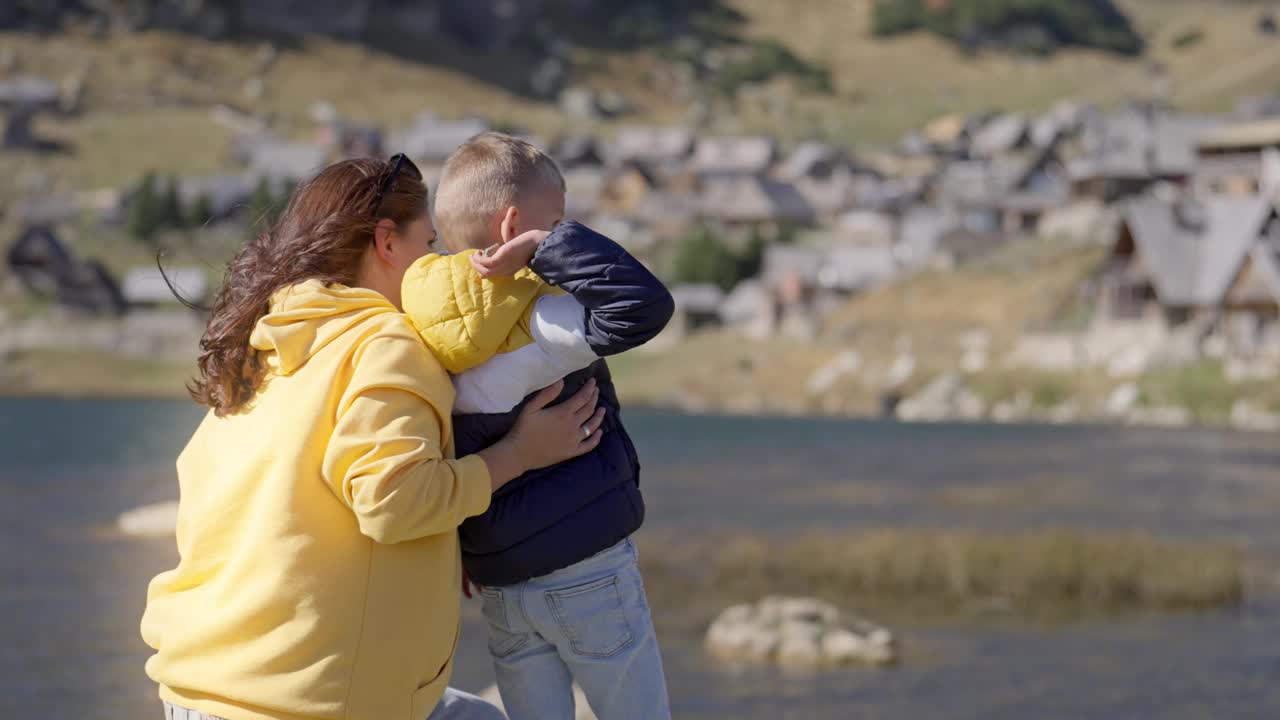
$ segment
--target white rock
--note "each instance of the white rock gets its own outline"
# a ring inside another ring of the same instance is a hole
[[[762,615],[768,616],[773,615],[783,622],[790,621],[798,621],[807,623],[828,624],[836,622],[839,617],[839,610],[833,605],[818,599],[771,596],[764,599],[760,604],[760,611]]]
[[[892,636],[886,629],[857,618],[844,621],[838,607],[818,599],[772,596],[764,599],[754,606],[734,606],[726,610],[711,624],[706,637],[707,650],[712,656],[731,662],[774,662],[789,669],[805,669],[832,664],[840,665],[856,663],[881,664],[892,662],[895,655]]]
[[[117,527],[126,535],[143,538],[155,538],[173,536],[176,527],[178,503],[174,501],[144,506],[122,513],[117,520]]]
[[[1230,416],[1230,422],[1233,428],[1250,431],[1271,432],[1280,431],[1280,414],[1269,412],[1248,399],[1240,399],[1233,404]]]
[[[843,664],[860,661],[867,653],[870,643],[862,637],[848,630],[836,629],[824,635],[821,642],[823,658],[828,662],[838,664]]]
[[[1139,398],[1140,392],[1137,383],[1126,383],[1116,387],[1109,395],[1105,403],[1104,412],[1110,417],[1120,417],[1132,410]]]
[[[784,637],[777,650],[777,663],[784,668],[805,669],[817,667],[823,663],[823,653],[818,637],[793,636],[795,637]]]

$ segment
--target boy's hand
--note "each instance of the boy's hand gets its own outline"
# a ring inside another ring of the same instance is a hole
[[[489,279],[514,276],[517,272],[527,266],[532,259],[539,245],[550,233],[542,230],[532,230],[522,234],[499,246],[489,256],[480,251],[471,255],[472,266],[482,278]]]
[[[465,567],[462,572],[462,589],[464,596],[468,599],[473,599],[473,587],[475,593],[483,591],[483,586],[480,585],[471,581]]]

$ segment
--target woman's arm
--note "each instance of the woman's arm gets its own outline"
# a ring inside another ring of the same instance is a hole
[[[384,337],[368,342],[357,357],[348,388],[337,409],[337,420],[323,461],[323,476],[335,493],[355,514],[362,533],[379,542],[395,543],[456,530],[463,520],[486,511],[493,490],[528,470],[553,464],[589,451],[599,442],[601,413],[596,410],[594,386],[552,409],[545,409],[561,388],[549,388],[540,398],[541,404],[531,408],[508,436],[489,449],[461,459],[446,458],[443,440],[451,408],[447,377],[422,344],[411,337]]]

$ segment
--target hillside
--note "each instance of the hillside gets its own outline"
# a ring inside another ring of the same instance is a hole
[[[12,60],[10,73],[30,72],[61,80],[84,73],[87,111],[78,116],[40,119],[39,132],[68,146],[65,154],[0,153],[0,200],[52,185],[79,190],[117,185],[151,170],[193,173],[214,171],[225,164],[231,132],[210,119],[209,107],[222,102],[271,117],[285,132],[303,133],[309,129],[308,109],[316,100],[330,101],[347,119],[394,127],[427,108],[444,115],[483,114],[500,123],[551,136],[566,125],[557,105],[514,91],[502,78],[529,72],[521,59],[442,45],[420,50],[421,62],[336,40],[314,38],[280,50],[275,62],[265,62],[261,43],[214,42],[162,31],[94,39],[85,34],[0,34],[0,51]],[[969,56],[945,41],[922,33],[880,40],[870,34],[870,0],[728,0],[744,19],[734,30],[746,39],[776,40],[798,56],[830,71],[834,93],[801,92],[790,79],[772,81],[773,93],[744,93],[733,103],[720,102],[710,115],[713,127],[727,131],[769,131],[787,140],[818,135],[864,148],[883,145],[941,113],[999,108],[1037,110],[1067,96],[1105,104],[1150,95],[1160,83],[1152,68],[1163,68],[1172,100],[1190,109],[1223,110],[1240,96],[1275,91],[1274,67],[1280,66],[1280,39],[1257,32],[1258,4],[1180,0],[1127,0],[1123,3],[1148,41],[1148,53],[1137,61],[1095,51],[1067,50],[1042,61],[992,53]],[[601,124],[681,122],[689,115],[686,104],[672,100],[670,49],[608,50],[580,47],[574,51],[575,82],[623,94],[634,112]],[[258,76],[262,94],[245,94],[246,83]],[[1189,34],[1199,38],[1188,46],[1174,47]]]

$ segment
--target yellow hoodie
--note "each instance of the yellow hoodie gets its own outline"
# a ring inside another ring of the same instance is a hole
[[[310,282],[279,292],[252,335],[251,345],[266,354],[269,374],[252,406],[224,419],[209,413],[179,458],[177,466],[181,496],[177,528],[180,564],[151,581],[142,626],[143,639],[156,651],[145,667],[166,701],[231,720],[424,720],[438,702],[450,675],[459,622],[460,560],[456,529],[463,519],[486,511],[491,493],[487,467],[477,456],[454,461],[449,416],[454,397],[449,378],[404,317],[378,293]]]

